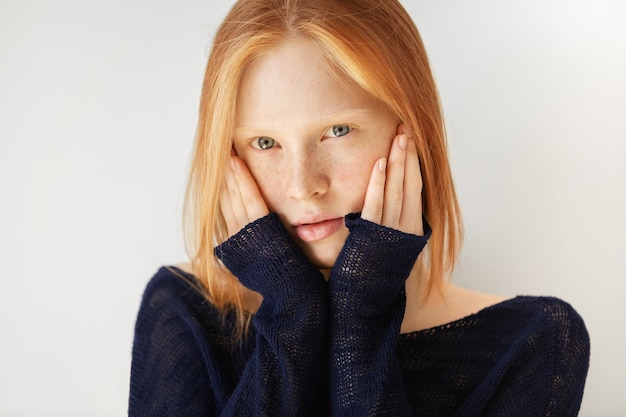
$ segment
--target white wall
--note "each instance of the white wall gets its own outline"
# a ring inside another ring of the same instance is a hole
[[[26,0],[0,0],[0,264],[0,416],[118,416],[125,415],[133,325],[143,287],[158,265],[180,261],[184,256],[180,227],[181,205],[203,69],[213,30],[232,2],[120,0]],[[405,1],[427,44],[441,90],[448,123],[454,169],[467,227],[466,249],[455,281],[478,289],[504,294],[553,294],[570,301],[586,320],[592,339],[592,363],[581,416],[616,416],[625,414],[626,364],[624,357],[626,318],[626,220],[626,78],[626,5],[620,0],[445,1]]]

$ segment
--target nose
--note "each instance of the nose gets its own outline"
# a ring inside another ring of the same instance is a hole
[[[303,150],[292,155],[289,162],[290,166],[287,179],[288,187],[287,186],[288,197],[300,200],[305,200],[315,198],[324,195],[327,191],[330,184],[329,174],[327,164],[324,159],[314,150]]]

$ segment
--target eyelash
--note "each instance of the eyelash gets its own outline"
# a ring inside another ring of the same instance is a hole
[[[345,124],[335,125],[330,128],[324,132],[324,138],[339,138],[347,135],[352,132],[353,128],[352,126]],[[273,138],[262,136],[254,139],[251,144],[254,149],[261,150],[266,150],[271,149],[276,146],[276,142]],[[343,130],[347,129],[347,132],[341,134],[337,132],[338,128]],[[268,147],[268,142],[272,144]],[[261,141],[264,141],[263,145]]]

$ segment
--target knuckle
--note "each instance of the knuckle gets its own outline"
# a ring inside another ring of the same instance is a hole
[[[391,191],[390,196],[392,202],[397,203],[401,203],[403,200],[404,195],[403,190],[399,189],[395,189]]]
[[[411,189],[418,190],[418,191],[422,189],[423,185],[422,179],[417,177],[413,177],[408,179],[408,185]]]

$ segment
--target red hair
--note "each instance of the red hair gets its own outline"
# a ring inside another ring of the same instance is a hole
[[[254,59],[295,37],[303,37],[313,42],[328,59],[339,76],[352,80],[391,111],[415,136],[423,180],[423,212],[433,231],[428,247],[418,260],[420,279],[428,279],[428,289],[438,288],[455,265],[462,240],[462,224],[448,159],[444,123],[437,89],[420,35],[409,15],[397,0],[240,0],[233,7],[218,30],[206,69],[201,98],[197,135],[186,199],[186,228],[187,245],[194,273],[202,284],[208,299],[221,310],[233,309],[239,318],[240,336],[244,331],[250,315],[243,300],[245,290],[236,278],[224,271],[213,254],[213,247],[227,239],[225,223],[219,204],[219,196],[225,169],[232,145],[237,94],[243,74]]]

